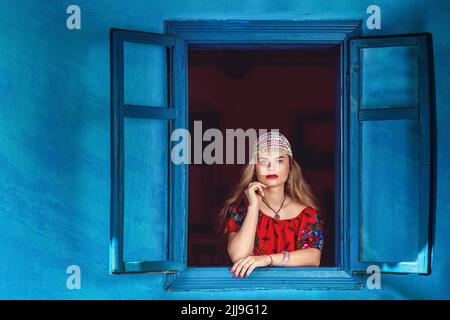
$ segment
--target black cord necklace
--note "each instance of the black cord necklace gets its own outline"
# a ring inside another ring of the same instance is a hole
[[[284,198],[282,203],[279,209],[276,211],[271,207],[270,206],[264,199],[263,197],[262,200],[273,212],[275,212],[275,219],[278,220],[280,219],[280,215],[278,213],[281,209],[282,208],[286,198],[286,194],[284,194]]]

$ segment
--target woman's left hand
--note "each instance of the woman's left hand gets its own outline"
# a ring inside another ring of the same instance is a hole
[[[234,277],[238,277],[240,278],[244,277],[248,277],[253,270],[258,267],[264,267],[269,265],[271,261],[270,257],[267,255],[256,256],[250,255],[246,257],[239,260],[235,263],[231,269],[231,272],[234,272]]]

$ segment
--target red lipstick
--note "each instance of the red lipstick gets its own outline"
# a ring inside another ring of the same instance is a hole
[[[276,179],[278,176],[274,174],[270,174],[272,175],[266,175],[266,178],[269,179]]]

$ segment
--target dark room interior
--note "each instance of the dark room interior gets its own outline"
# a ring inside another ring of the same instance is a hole
[[[270,49],[264,48],[214,50],[203,48],[189,48],[188,70],[189,74],[189,122],[192,130],[193,121],[201,119],[203,132],[209,128],[219,128],[225,136],[225,129],[277,129],[286,136],[291,144],[294,157],[301,167],[304,177],[311,187],[324,211],[324,217],[326,226],[321,266],[335,266],[334,204],[335,194],[335,158],[336,119],[339,102],[339,72],[340,50],[338,46],[305,46]],[[188,266],[221,266],[233,264],[226,253],[226,239],[213,235],[216,218],[224,201],[238,180],[243,164],[224,165],[189,164],[189,189]]]

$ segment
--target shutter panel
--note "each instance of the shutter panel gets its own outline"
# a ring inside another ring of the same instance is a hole
[[[111,193],[110,273],[146,272],[157,273],[175,273],[180,267],[182,260],[181,252],[184,246],[178,241],[184,224],[182,220],[186,197],[186,165],[173,165],[171,158],[171,133],[178,128],[186,128],[186,105],[176,89],[185,83],[186,42],[173,36],[136,31],[112,29],[110,34],[111,58]],[[180,213],[177,217],[174,212]],[[173,190],[180,191],[175,194]]]
[[[431,65],[429,51],[431,44],[430,34],[372,37],[350,39],[350,218],[350,261],[352,271],[365,272],[369,265],[378,265],[382,272],[409,273],[428,273],[429,269],[430,168],[430,84]]]

